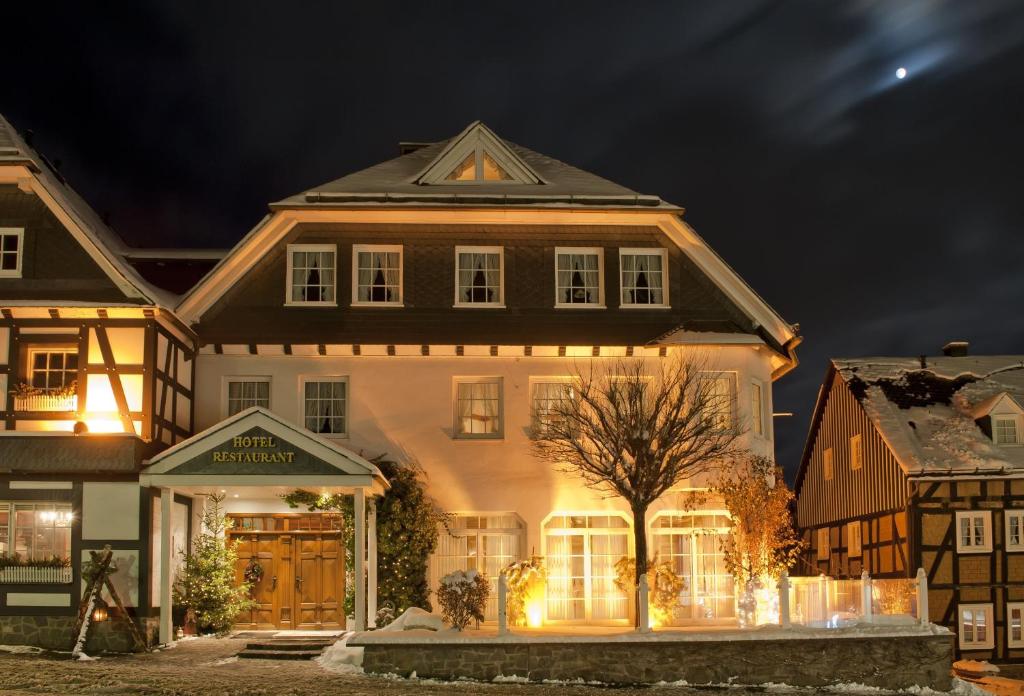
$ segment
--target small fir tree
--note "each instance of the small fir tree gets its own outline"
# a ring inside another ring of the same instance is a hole
[[[250,587],[248,583],[236,581],[237,554],[233,545],[227,542],[226,533],[232,524],[222,509],[223,495],[209,494],[203,515],[201,532],[193,540],[191,553],[185,556],[185,561],[175,586],[175,602],[193,611],[199,629],[217,633],[227,633],[240,613],[254,607],[256,603],[249,597]]]

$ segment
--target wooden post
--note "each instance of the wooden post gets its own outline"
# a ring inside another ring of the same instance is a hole
[[[830,620],[829,613],[828,591],[827,578],[822,572],[819,577],[819,600],[822,619],[827,627]]]
[[[507,615],[507,577],[504,571],[499,574],[498,581],[498,600],[497,614],[498,622],[498,635],[501,636],[508,634]]]
[[[928,600],[928,585],[927,574],[922,566],[918,568],[917,575],[917,608],[919,621],[922,625],[926,625],[930,622]]]
[[[787,571],[783,570],[778,583],[779,601],[779,614],[780,626],[783,628],[791,628],[790,603],[790,598],[789,594],[790,584],[789,576]]]
[[[365,493],[362,488],[356,488],[354,496],[354,530],[355,546],[354,553],[355,559],[354,575],[355,585],[355,614],[354,618],[356,631],[365,631],[367,627],[366,616],[367,607],[366,594],[366,514]]]
[[[863,568],[861,576],[862,610],[864,623],[873,623],[873,597],[872,582],[869,574],[867,570]]]
[[[159,595],[160,605],[159,642],[164,645],[172,643],[174,637],[173,633],[172,590],[172,562],[173,558],[172,539],[172,512],[174,492],[172,488],[166,487],[161,489],[160,519],[161,523],[160,534],[160,591]]]
[[[377,522],[377,514],[375,501],[372,497],[368,502],[368,515],[367,552],[368,557],[367,564],[367,617],[369,626],[375,628],[376,626],[378,578]]]
[[[638,589],[638,626],[637,630],[641,633],[646,633],[651,631],[649,616],[649,608],[648,601],[649,591],[648,578],[646,574],[640,577]]]

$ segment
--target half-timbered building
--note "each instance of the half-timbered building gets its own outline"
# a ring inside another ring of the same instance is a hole
[[[939,357],[832,359],[817,401],[796,482],[797,520],[808,548],[800,570],[839,577],[859,575],[865,569],[874,577],[912,577],[920,566],[928,573],[930,619],[958,634],[958,653],[967,657],[1000,661],[1024,660],[1024,606],[1024,447],[1024,356],[968,356],[966,343],[949,343]]]

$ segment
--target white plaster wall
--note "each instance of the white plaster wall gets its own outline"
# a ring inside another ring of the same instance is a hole
[[[103,483],[85,482],[83,486],[82,537],[85,540],[137,540],[139,536],[140,489],[137,482],[117,483]]]
[[[10,607],[16,606],[27,607],[70,607],[71,603],[71,597],[70,593],[20,593],[12,592],[6,594],[6,604]]]
[[[223,385],[225,376],[271,376],[271,410],[294,422],[301,422],[300,382],[306,376],[346,376],[349,380],[349,436],[337,442],[369,458],[383,453],[396,460],[417,462],[427,473],[431,495],[446,509],[455,512],[517,512],[527,524],[527,547],[541,549],[539,532],[543,519],[554,511],[628,510],[621,502],[582,488],[578,479],[557,472],[531,454],[528,432],[530,425],[530,378],[570,376],[573,359],[532,357],[516,358],[492,357],[375,357],[200,355],[197,365],[196,429],[209,427],[226,416]],[[499,440],[461,440],[453,438],[453,377],[501,376],[504,384],[504,438]],[[709,363],[717,370],[737,373],[737,410],[742,425],[750,423],[750,379],[759,379],[764,386],[766,437],[744,434],[742,444],[763,454],[772,454],[770,351],[763,347],[735,346],[707,349]],[[668,494],[658,509],[676,509],[678,494]],[[240,501],[238,510],[249,510],[248,501]]]

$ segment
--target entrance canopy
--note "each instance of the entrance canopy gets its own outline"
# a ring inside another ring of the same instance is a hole
[[[375,465],[348,449],[288,422],[262,407],[251,407],[152,457],[140,477],[140,485],[178,489],[253,488],[290,490],[301,488],[327,493],[351,493],[359,490],[370,496],[382,494],[389,484]]]

